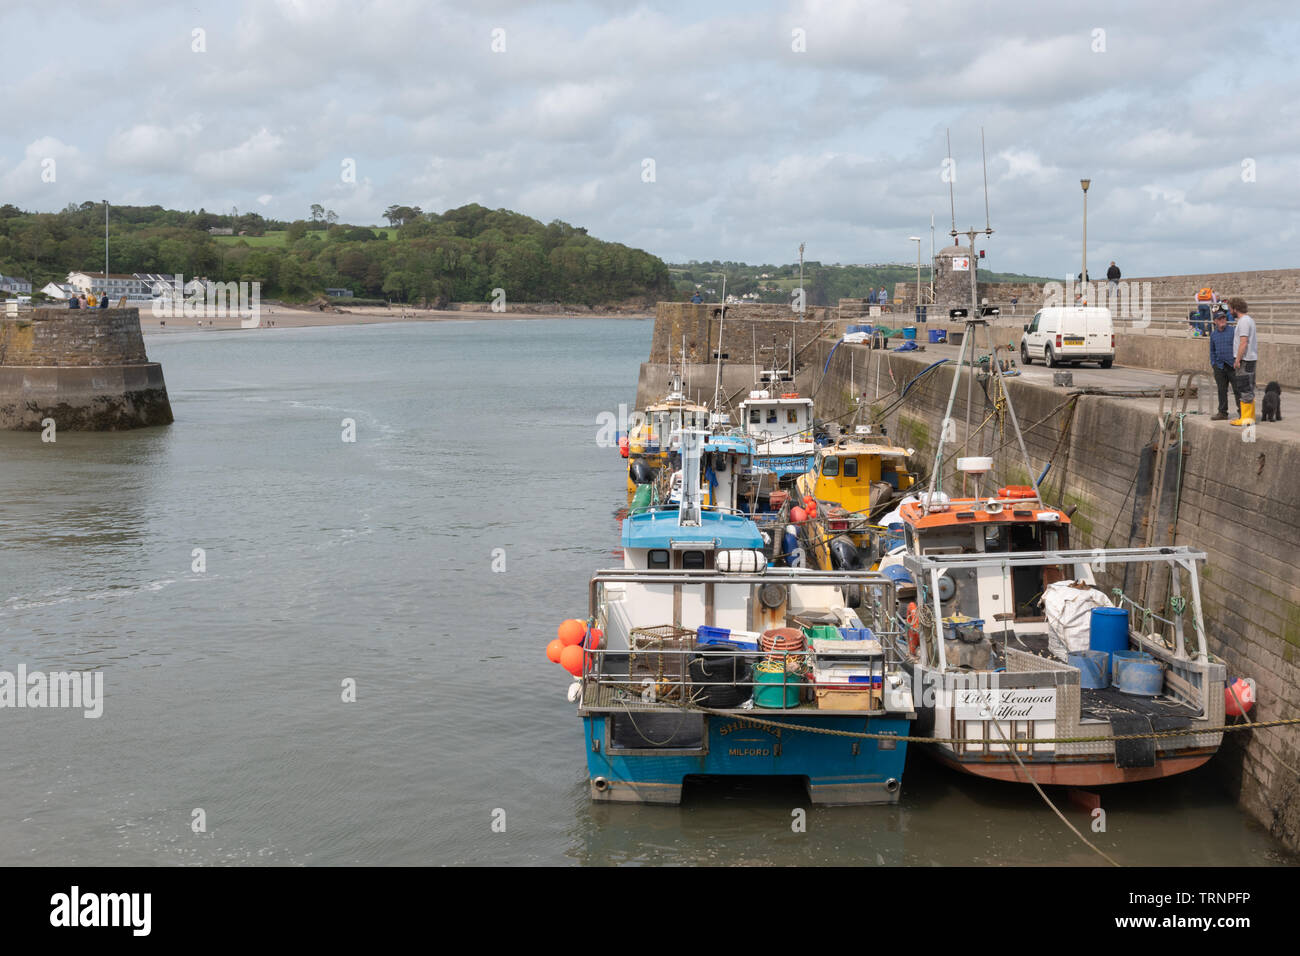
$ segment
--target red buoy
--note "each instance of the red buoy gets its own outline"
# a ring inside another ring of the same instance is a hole
[[[796,524],[800,524],[806,521],[808,516],[804,509],[798,506],[793,506],[790,511],[790,521]]]
[[[1251,710],[1255,701],[1252,685],[1243,678],[1238,678],[1234,683],[1225,687],[1225,714],[1233,716],[1242,716],[1247,712]]]

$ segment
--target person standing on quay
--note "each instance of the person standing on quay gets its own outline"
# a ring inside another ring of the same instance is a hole
[[[1212,421],[1228,420],[1227,405],[1227,392],[1230,384],[1237,407],[1237,417],[1241,418],[1241,395],[1237,381],[1235,367],[1235,330],[1229,325],[1227,312],[1221,309],[1214,313],[1212,330],[1210,334],[1210,360],[1218,392],[1218,412],[1211,417]]]
[[[1254,396],[1256,366],[1258,358],[1257,332],[1254,320],[1248,313],[1246,300],[1238,296],[1227,298],[1227,305],[1236,322],[1236,346],[1234,364],[1237,374],[1241,412],[1240,417],[1229,424],[1240,426],[1254,422],[1255,401]]]
[[[1118,294],[1118,283],[1121,276],[1121,272],[1115,261],[1112,260],[1107,271],[1108,289],[1112,299]]]

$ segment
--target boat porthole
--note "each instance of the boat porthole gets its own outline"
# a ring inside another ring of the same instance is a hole
[[[603,792],[609,789],[609,782],[604,776],[593,778],[592,783],[596,790],[600,792]],[[894,781],[895,785],[896,787],[896,781]]]
[[[886,780],[884,785],[887,792],[892,793],[899,791],[900,783],[898,779],[894,778],[890,778]]]

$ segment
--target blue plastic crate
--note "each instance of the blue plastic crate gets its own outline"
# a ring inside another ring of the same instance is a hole
[[[859,641],[874,640],[874,635],[871,629],[865,627],[861,628],[840,627],[838,629],[844,641]]]

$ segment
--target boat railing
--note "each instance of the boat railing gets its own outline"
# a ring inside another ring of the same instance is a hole
[[[810,698],[819,690],[862,691],[862,711],[883,712],[885,683],[892,674],[900,680],[903,674],[893,640],[880,640],[881,654],[854,663],[854,675],[841,681],[816,681],[813,677],[818,655],[809,648],[756,650],[694,645],[696,632],[667,625],[636,629],[629,650],[596,649],[586,654],[582,674],[582,706],[588,709],[663,708],[697,707],[724,710],[749,710],[756,693],[778,694],[787,701],[773,708],[782,710],[817,709]],[[666,629],[684,632],[668,637],[651,636]]]
[[[1159,563],[1168,564],[1171,573],[1171,601],[1177,608],[1191,608],[1194,658],[1202,664],[1209,662],[1201,605],[1197,563],[1206,559],[1206,553],[1186,546],[1159,546],[1139,548],[945,554],[904,554],[902,562],[922,591],[918,596],[918,604],[931,609],[931,613],[922,615],[935,647],[926,656],[937,656],[940,667],[946,667],[943,642],[937,638],[943,617],[940,598],[940,575],[955,570],[995,567],[1009,573],[1012,568],[1084,565],[1103,571],[1113,566]],[[1159,619],[1173,628],[1173,645],[1166,648],[1174,660],[1190,660],[1182,616],[1180,612],[1174,620]],[[1191,594],[1182,595],[1177,567],[1187,571]],[[1154,617],[1154,613],[1127,600],[1129,604]],[[1121,591],[1117,596],[1125,601]]]
[[[813,666],[819,658],[807,640],[802,648],[790,649],[760,640],[757,647],[712,646],[702,642],[728,639],[719,630],[666,623],[627,626],[627,648],[595,648],[584,655],[582,701],[585,708],[712,706],[716,709],[743,710],[756,705],[744,703],[760,692],[792,701],[781,709],[819,708],[805,699],[813,688]],[[886,576],[867,572],[826,572],[773,569],[750,573],[616,569],[598,572],[592,577],[591,618],[609,627],[609,617],[602,613],[606,585],[640,584],[689,586],[729,584],[767,585],[854,586],[862,589],[865,597],[857,621],[869,629],[880,650],[855,663],[853,677],[830,685],[835,691],[860,690],[866,712],[881,712],[886,677],[902,673],[893,618],[893,584]],[[827,626],[824,609],[788,611],[784,624],[790,627]]]

